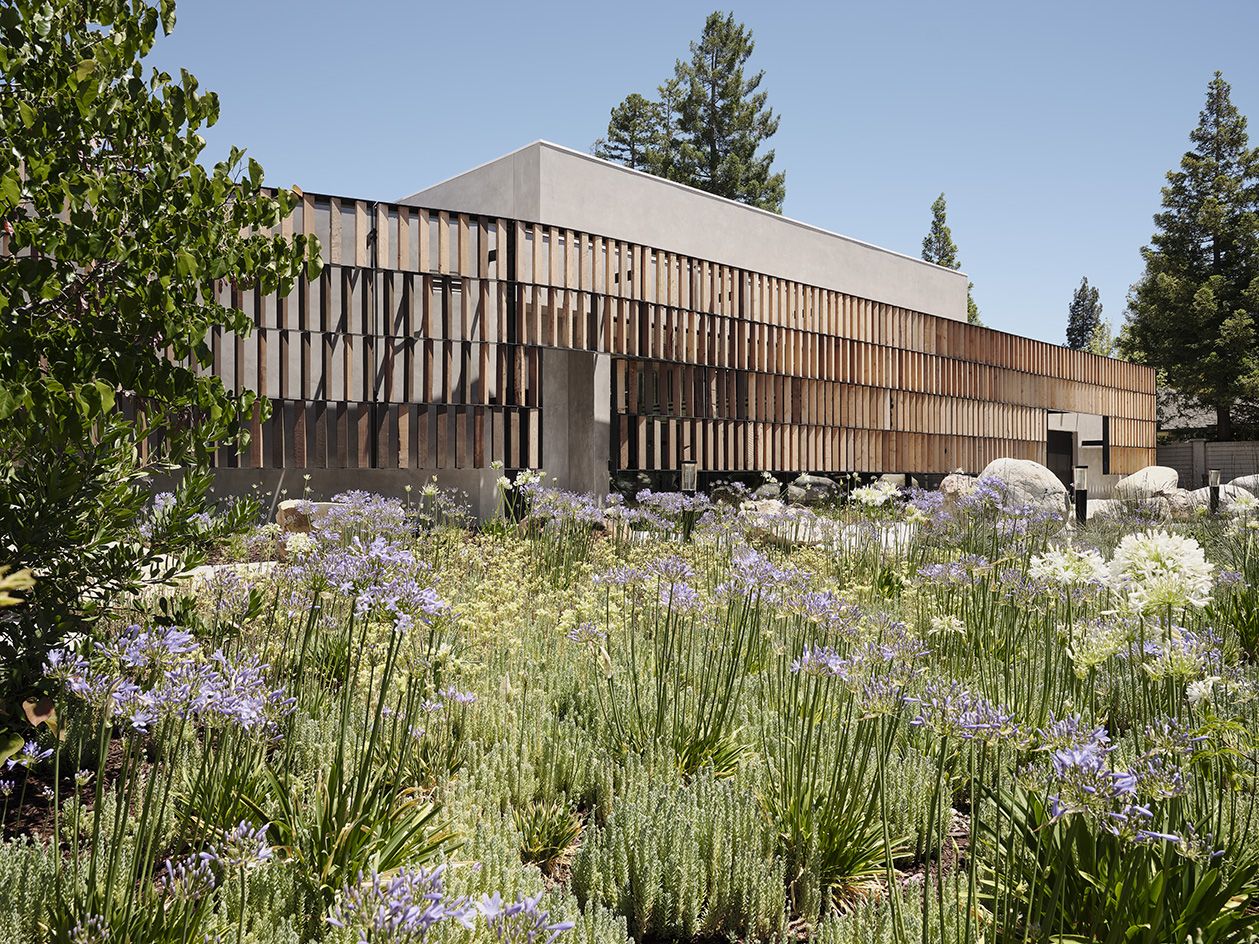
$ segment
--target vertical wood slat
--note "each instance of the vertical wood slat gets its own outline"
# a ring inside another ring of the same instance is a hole
[[[696,445],[713,468],[744,469],[790,461],[823,472],[893,463],[907,471],[935,471],[1001,453],[1044,456],[1044,410],[1054,408],[1110,415],[1115,470],[1152,453],[1154,431],[1153,376],[1145,369],[705,260],[567,230],[387,205],[330,198],[302,195],[300,231],[315,235],[317,214],[327,213],[326,274],[317,282],[301,283],[290,298],[232,296],[232,304],[251,306],[258,328],[251,340],[214,341],[214,369],[240,389],[248,379],[278,404],[275,419],[259,425],[245,463],[417,465],[431,430],[436,461],[481,466],[511,446],[517,459],[540,454],[537,359],[527,353],[536,344],[604,351],[642,364],[630,374],[647,382],[650,397],[626,404],[613,460],[633,461],[668,470],[690,435],[689,419],[705,416]],[[507,336],[506,227],[516,227],[522,277],[546,288],[521,292],[515,394],[508,396],[491,342]],[[455,296],[440,291],[441,318],[432,318],[426,282],[370,285],[363,272],[372,257],[369,235],[374,225],[376,263],[384,270],[438,272],[463,279]],[[461,406],[426,425],[418,409],[424,404]],[[514,425],[494,422],[497,411],[528,407]],[[882,391],[882,399],[859,396],[849,404],[849,393]],[[264,312],[275,312],[275,330],[264,327]],[[689,382],[680,369],[702,370]]]

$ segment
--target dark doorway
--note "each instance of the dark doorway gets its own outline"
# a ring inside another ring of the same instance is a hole
[[[1054,430],[1047,430],[1047,466],[1065,485],[1070,486],[1072,481],[1073,461],[1074,433],[1070,431]]]

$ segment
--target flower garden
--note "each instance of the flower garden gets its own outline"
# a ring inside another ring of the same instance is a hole
[[[606,944],[708,941],[1246,941],[1259,917],[1259,824],[1255,803],[1259,573],[1253,501],[1174,523],[1148,521],[1139,510],[1068,528],[1061,515],[1018,506],[999,481],[981,480],[963,496],[867,484],[820,510],[762,501],[731,487],[721,499],[649,492],[607,503],[559,491],[530,474],[501,482],[499,515],[474,527],[453,497],[429,486],[402,502],[350,492],[295,534],[268,523],[219,543],[216,566],[152,588],[89,638],[71,637],[46,657],[46,699],[27,702],[27,726],[0,763],[0,933],[11,942],[478,942]],[[136,538],[163,524],[158,500]]]

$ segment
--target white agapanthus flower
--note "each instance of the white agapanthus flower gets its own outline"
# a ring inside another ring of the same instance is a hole
[[[850,495],[851,500],[859,504],[869,507],[878,507],[884,505],[895,497],[899,491],[898,486],[886,481],[879,481],[873,484],[853,489]]]
[[[1126,535],[1117,547],[1109,566],[1111,584],[1118,591],[1126,595],[1129,605],[1138,610],[1183,606],[1203,607],[1209,602],[1214,565],[1207,560],[1201,546],[1194,539],[1162,530],[1153,530]]]
[[[298,532],[287,536],[284,543],[285,551],[287,558],[295,560],[304,557],[316,548],[316,541],[307,533]]]
[[[966,628],[963,620],[953,615],[946,614],[932,617],[930,624],[930,635],[965,635]]]
[[[1104,560],[1099,552],[1091,549],[1079,550],[1069,547],[1048,549],[1044,554],[1034,557],[1030,563],[1029,574],[1032,578],[1044,582],[1066,586],[1106,582],[1109,574]]]
[[[517,473],[515,477],[514,484],[517,488],[537,484],[545,481],[546,475],[545,471],[541,469],[533,470],[526,469]]]
[[[1259,512],[1259,499],[1255,495],[1248,491],[1244,491],[1232,499],[1228,509],[1231,514],[1241,516],[1251,516]]]
[[[1114,614],[1110,614],[1111,618],[1101,618],[1077,626],[1075,634],[1067,650],[1077,676],[1083,678],[1093,669],[1119,653],[1131,640],[1133,635],[1131,625],[1120,619],[1113,618]]]
[[[1209,699],[1212,695],[1215,684],[1221,680],[1218,676],[1211,676],[1190,682],[1186,687],[1186,698],[1191,705],[1196,706]]]

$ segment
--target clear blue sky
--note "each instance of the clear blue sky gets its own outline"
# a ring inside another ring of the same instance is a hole
[[[1185,150],[1213,70],[1223,70],[1259,144],[1259,2],[1169,2],[785,2],[740,2],[731,9],[755,32],[754,66],[766,70],[765,88],[782,122],[773,144],[787,177],[786,215],[917,256],[935,195],[946,192],[950,222],[986,324],[1061,343],[1067,303],[1082,274],[1099,286],[1106,315],[1119,327],[1128,286],[1140,272],[1139,248],[1149,240],[1163,178]],[[181,0],[175,33],[160,42],[151,61],[164,68],[186,67],[222,96],[222,120],[208,135],[213,159],[237,143],[264,164],[269,182],[359,197],[393,199],[542,137],[583,151],[605,130],[609,109],[631,91],[651,93],[698,34],[712,2],[637,0],[633,2],[331,2],[327,0]]]

